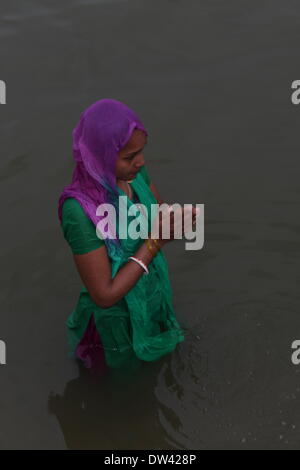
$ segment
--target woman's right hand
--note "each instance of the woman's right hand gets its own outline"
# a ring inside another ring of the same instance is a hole
[[[185,224],[189,223],[192,214],[192,221],[194,224],[197,214],[194,208],[186,208],[183,212],[183,207],[175,208],[175,211],[171,209],[172,206],[167,205],[163,207],[163,212],[159,212],[154,220],[153,225],[151,232],[150,238],[154,238],[158,240],[160,245],[163,246],[167,243],[176,239],[184,238],[184,230]],[[167,226],[168,222],[170,225],[170,236],[168,236],[168,232],[166,229],[166,235],[163,234],[163,225]],[[177,215],[178,211],[182,216],[173,217],[176,211]],[[176,233],[178,235],[176,238]]]

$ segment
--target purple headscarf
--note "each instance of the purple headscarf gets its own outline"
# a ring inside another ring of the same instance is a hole
[[[69,197],[75,198],[81,205],[86,214],[96,226],[102,217],[96,215],[96,208],[103,203],[109,203],[114,204],[117,216],[118,212],[118,199],[119,195],[116,182],[116,163],[118,156],[118,152],[124,148],[129,140],[135,128],[142,130],[147,136],[148,134],[142,123],[134,111],[121,102],[113,99],[102,99],[89,106],[81,115],[78,123],[72,133],[73,139],[73,154],[76,164],[73,173],[71,184],[64,188],[58,203],[58,216],[62,222],[62,206],[65,199]],[[110,254],[120,250],[121,245],[118,239],[109,238],[104,239]]]

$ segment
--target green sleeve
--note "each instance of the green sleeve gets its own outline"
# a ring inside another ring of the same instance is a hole
[[[141,175],[144,179],[147,185],[150,186],[151,180],[150,182],[150,177],[146,168],[144,164],[142,168],[141,166],[140,173]]]
[[[100,247],[106,243],[103,240],[99,239],[96,233],[96,227],[86,214],[78,201],[74,198],[68,198],[63,202],[62,213],[62,221],[61,225],[64,237],[68,243],[74,255],[75,254],[84,254]]]

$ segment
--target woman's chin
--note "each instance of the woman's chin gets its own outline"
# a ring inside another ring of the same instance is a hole
[[[130,176],[129,174],[129,179],[126,181],[130,182],[134,181],[135,177],[136,179],[136,174],[131,174]]]

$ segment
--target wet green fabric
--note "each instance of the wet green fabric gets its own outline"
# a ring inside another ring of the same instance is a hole
[[[160,251],[148,265],[149,275],[142,275],[135,285],[121,300],[111,307],[107,308],[101,308],[93,302],[86,288],[82,288],[75,308],[67,320],[67,328],[70,353],[73,354],[86,329],[92,313],[104,348],[106,361],[109,367],[116,369],[131,370],[140,366],[143,361],[154,361],[173,350],[178,342],[183,341],[184,335],[175,317],[172,302],[172,295],[167,264],[164,253]],[[151,204],[157,203],[143,175],[140,171],[130,185],[141,203],[145,205],[148,211],[148,222],[150,228],[151,220]],[[133,255],[144,240],[140,238],[135,240],[129,237],[121,240],[124,252],[122,256],[111,258],[112,274],[112,279],[121,267],[128,261],[128,257]],[[128,210],[133,203],[119,187],[119,193]],[[87,242],[85,249],[96,247],[95,240],[91,234],[86,236]],[[68,225],[63,219],[63,228],[64,234],[67,239],[70,233]],[[74,249],[82,251],[78,244],[78,238],[76,246],[75,239],[70,244]],[[98,238],[100,247],[104,242]],[[83,225],[83,234],[88,234]],[[97,239],[95,226],[93,226],[94,233]],[[128,225],[132,218],[128,216]],[[119,226],[118,220],[116,220],[118,230]]]

